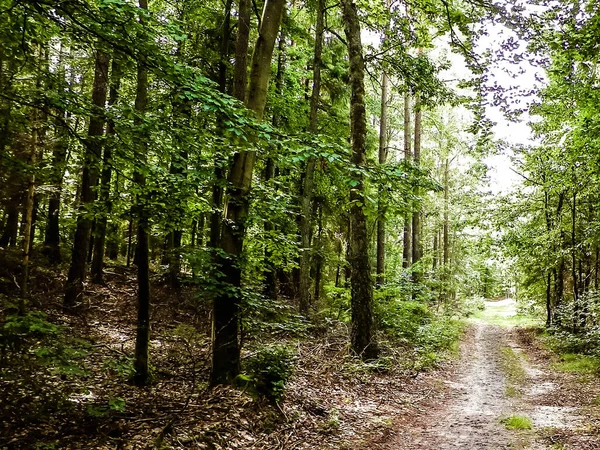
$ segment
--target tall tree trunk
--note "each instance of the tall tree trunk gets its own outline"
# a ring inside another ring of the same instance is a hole
[[[28,295],[29,273],[30,255],[33,241],[34,227],[34,218],[35,174],[35,167],[39,146],[40,148],[41,122],[46,120],[47,115],[47,111],[41,114],[37,109],[33,109],[31,116],[31,129],[32,129],[27,162],[28,166],[27,189],[25,198],[24,223],[23,257],[22,264],[23,268],[20,293],[20,297],[18,305],[20,315],[25,315],[26,299]],[[42,44],[40,45],[38,58],[45,66],[47,63],[47,53],[44,52]],[[39,74],[36,80],[36,91],[40,90],[42,86],[42,81]]]
[[[51,181],[53,185],[53,189],[49,196],[44,244],[44,253],[51,264],[55,264],[61,261],[60,248],[60,234],[59,221],[61,201],[62,187],[68,143],[68,137],[66,133],[60,133],[54,145],[52,160],[52,168]]]
[[[443,219],[442,242],[442,296],[445,302],[447,299],[448,292],[449,268],[449,159],[446,157],[444,165],[444,202]]]
[[[137,236],[137,246],[138,268],[137,272],[138,290],[138,315],[134,362],[134,381],[137,386],[147,385],[150,379],[149,366],[150,311],[151,304],[149,272],[149,239],[148,235],[149,219],[146,204],[146,195],[144,191],[146,182],[142,166],[146,164],[146,137],[142,135],[137,154],[137,163],[141,166],[137,166],[134,175],[134,180],[141,190],[137,200],[138,217]],[[148,99],[148,71],[144,60],[138,60],[136,96],[134,108],[138,114],[136,124],[139,128],[142,123],[141,116],[145,115]],[[139,0],[140,9],[148,9],[148,0]]]
[[[546,284],[546,327],[551,326],[552,322],[552,307],[551,286],[551,282],[552,278],[551,275],[551,271],[547,271]]]
[[[314,301],[317,305],[320,299],[321,285],[323,267],[323,254],[316,254],[315,273]],[[316,241],[318,246],[322,246],[323,217],[323,210],[322,205],[319,204],[318,209],[317,237]]]
[[[314,174],[316,163],[316,158],[310,157],[307,162],[303,179],[301,202],[300,226],[301,248],[299,270],[299,308],[302,315],[307,315],[310,305],[310,278],[312,211],[312,201],[314,186]],[[315,37],[315,44],[313,58],[313,83],[310,101],[309,124],[309,131],[315,135],[318,131],[318,112],[320,96],[322,56],[326,0],[319,0],[317,6]]]
[[[10,246],[15,248],[17,241],[19,207],[23,191],[22,187],[23,185],[20,174],[15,170],[11,170],[7,182],[7,186],[3,186],[4,195],[8,197],[4,204],[4,211],[6,218],[0,239],[0,247],[4,248]],[[8,151],[8,147],[12,140],[11,119],[11,112],[14,102],[8,100],[4,98],[0,98],[0,154],[5,155]],[[0,89],[7,94],[12,93],[13,88],[12,84],[13,76],[10,65],[5,61],[6,57],[4,46],[0,46]],[[15,157],[20,157],[15,152]]]
[[[433,255],[432,260],[432,270],[434,273],[437,267],[439,250],[438,231],[437,230],[434,231],[433,240],[433,246],[432,251]]]
[[[351,305],[352,315],[351,348],[353,352],[364,360],[370,360],[378,357],[378,351],[374,327],[373,312],[373,289],[369,256],[369,243],[366,220],[364,212],[364,180],[361,174],[355,173],[353,177],[356,184],[350,194],[351,205],[350,210],[351,227],[350,248],[351,282]],[[360,25],[355,4],[350,0],[342,0],[342,14],[348,45],[350,80],[350,114],[352,154],[352,164],[358,168],[366,166],[366,139],[367,131],[364,77],[365,68],[362,50]]]
[[[386,205],[387,201],[384,189],[380,186],[378,202],[377,229],[377,265],[376,269],[378,286],[382,286],[385,282],[385,252],[386,230]],[[385,164],[387,160],[388,129],[388,101],[389,79],[388,75],[384,70],[382,74],[381,105],[380,119],[378,164]]]
[[[216,297],[213,306],[212,349],[212,363],[210,381],[212,385],[227,383],[231,383],[239,373],[240,368],[239,315],[241,296],[239,292],[241,285],[241,271],[240,262],[245,234],[245,222],[248,211],[248,201],[256,155],[255,151],[244,150],[235,155],[230,171],[229,178],[230,185],[226,218],[222,226],[220,248],[227,257],[219,257],[220,268],[225,285]],[[259,34],[253,55],[249,87],[246,99],[246,106],[252,111],[258,120],[262,119],[266,103],[268,83],[271,69],[271,60],[286,0],[267,0],[264,6]]]
[[[403,267],[406,268],[410,267],[412,258],[412,231],[411,214],[407,211],[404,219],[403,240]],[[412,159],[411,150],[411,135],[410,112],[410,96],[408,92],[404,96],[404,158],[407,164]]]
[[[2,236],[0,238],[0,247],[16,247],[17,241],[20,196],[12,196],[7,203],[6,210],[7,216]]]
[[[71,263],[68,275],[64,300],[65,307],[72,308],[78,303],[83,292],[83,284],[85,279],[87,264],[87,255],[90,245],[92,221],[88,214],[95,199],[95,188],[98,177],[98,164],[100,159],[102,145],[100,139],[104,131],[104,110],[107,94],[109,58],[103,51],[97,50],[95,62],[95,70],[92,99],[95,110],[90,120],[84,158],[78,220],[73,245]]]
[[[571,272],[573,284],[573,332],[578,332],[579,330],[580,296],[578,273],[577,274],[576,231],[577,196],[577,194],[574,190],[572,197],[571,222],[571,250],[572,268]]]
[[[233,96],[243,102],[245,98],[247,79],[247,58],[249,43],[251,0],[239,0],[238,7],[238,30],[236,42],[233,87]],[[215,180],[212,189],[212,211],[210,217],[210,223],[209,246],[213,249],[218,248],[220,244],[223,209],[224,188],[226,181],[225,161],[215,160],[214,174]],[[230,30],[224,27],[220,51],[219,80],[219,90],[225,94],[226,86],[226,61],[228,57],[228,45]],[[231,2],[227,1],[225,15],[231,16]],[[216,252],[213,256],[217,261]]]
[[[60,212],[63,180],[69,143],[69,136],[67,128],[63,125],[63,120],[67,122],[71,120],[71,112],[57,108],[55,116],[60,118],[55,121],[55,126],[57,130],[57,135],[53,146],[53,150],[50,180],[53,187],[48,199],[48,208],[43,251],[51,264],[55,264],[61,261],[60,244]],[[64,89],[65,78],[64,57],[61,45],[61,51],[59,52],[58,73],[61,78],[57,88]],[[75,71],[71,70],[68,86],[66,86],[69,92],[72,92],[72,87],[75,81]],[[71,47],[70,54],[70,59],[72,60],[74,50]]]
[[[104,258],[108,216],[111,212],[112,208],[112,203],[110,200],[110,188],[112,173],[113,158],[112,143],[110,143],[104,147],[102,163],[102,168],[99,191],[99,198],[102,211],[101,216],[97,218],[94,240],[93,253],[91,268],[91,278],[94,283],[103,283],[103,278]],[[118,100],[121,80],[121,70],[117,61],[113,59],[111,78],[109,100],[109,106],[115,106]],[[115,126],[114,121],[109,120],[107,124],[107,129],[106,133],[108,137],[113,137],[115,133]]]
[[[412,262],[413,266],[419,262],[422,256],[421,229],[421,205],[418,203],[412,214]],[[414,164],[417,168],[420,167],[421,143],[421,127],[422,119],[420,97],[418,93],[415,97],[414,141],[413,158]],[[414,284],[420,282],[422,269],[418,267],[413,268],[412,276]],[[418,186],[415,190],[415,196],[419,197],[420,194]],[[421,49],[419,49],[419,54],[421,53]]]
[[[233,89],[233,96],[239,100],[244,101],[245,97],[247,82],[247,59],[249,43],[251,4],[251,0],[239,0],[238,9],[238,28],[235,52],[234,78]]]
[[[268,246],[265,252],[263,277],[264,275],[264,286],[263,293],[266,298],[277,299],[277,269],[271,264],[272,253]],[[275,91],[278,96],[283,96],[286,64],[286,50],[287,52],[286,37],[283,25],[279,35],[277,72],[275,82]],[[268,183],[275,178],[277,170],[276,162],[272,158],[268,158],[265,165],[265,183]],[[264,225],[265,235],[268,239],[274,229],[273,223],[267,218]],[[273,115],[272,122],[274,127],[277,128],[281,126],[281,114],[277,112]],[[286,20],[286,11],[284,8],[282,23],[285,24]]]

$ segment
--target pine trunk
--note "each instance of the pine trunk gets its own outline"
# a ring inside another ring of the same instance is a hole
[[[267,247],[265,251],[263,276],[264,280],[263,294],[266,298],[277,299],[278,290],[277,281],[277,269],[271,262],[273,256],[271,250]],[[275,87],[275,91],[278,96],[282,96],[284,89],[286,62],[286,53],[287,49],[286,40],[286,36],[282,28],[279,36],[278,53],[278,60]],[[276,177],[277,170],[276,161],[272,158],[268,158],[265,165],[265,183],[267,184]],[[265,235],[269,240],[271,233],[275,228],[272,222],[267,219],[264,224],[265,230]],[[281,114],[277,111],[272,118],[272,123],[275,128],[281,127]],[[286,12],[284,8],[283,17],[283,22],[285,25],[286,17]]]
[[[382,286],[385,282],[385,252],[386,230],[386,217],[387,201],[384,189],[380,186],[378,202],[377,229],[377,265],[376,269],[377,277],[377,285]],[[386,163],[387,159],[387,142],[388,102],[389,78],[385,70],[382,75],[381,106],[380,119],[379,142],[378,162],[382,165]]]

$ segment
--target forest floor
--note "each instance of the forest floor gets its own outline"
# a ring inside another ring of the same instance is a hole
[[[600,448],[600,387],[596,370],[568,370],[570,366],[557,355],[546,348],[538,337],[536,328],[515,326],[524,319],[516,316],[514,300],[505,300],[497,303],[487,302],[485,311],[474,320],[462,344],[460,359],[440,375],[445,387],[435,401],[430,401],[416,417],[405,416],[397,423],[395,432],[388,439],[370,444],[366,448],[385,450],[517,449],[561,449],[588,450]]]
[[[136,328],[136,293],[135,270],[118,265],[107,267],[104,285],[87,284],[84,300],[74,313],[66,313],[62,308],[64,274],[36,259],[31,272],[31,300],[28,307],[33,314],[24,327],[15,328],[15,319],[10,319],[11,300],[18,294],[18,259],[0,249],[0,436],[0,449],[246,449],[354,449],[368,442],[387,439],[400,417],[416,417],[423,406],[444,391],[438,379],[450,363],[443,363],[436,369],[421,372],[412,366],[416,350],[410,345],[381,342],[383,360],[388,364],[368,365],[348,355],[349,329],[344,322],[331,320],[309,330],[307,335],[297,336],[277,321],[263,333],[245,337],[245,357],[264,344],[282,343],[294,348],[296,357],[294,374],[287,384],[284,397],[278,405],[260,398],[243,389],[230,387],[210,388],[207,384],[210,364],[210,301],[198,296],[198,287],[185,285],[179,290],[168,289],[158,273],[152,277],[153,306],[150,351],[153,379],[150,386],[141,389],[130,384]]]
[[[310,339],[290,336],[290,330],[273,330],[246,342],[246,354],[265,344],[265,336],[296,348],[296,368],[279,406],[261,399],[244,390],[230,387],[208,388],[210,303],[197,296],[197,286],[185,286],[177,292],[166,287],[157,274],[153,279],[153,298],[151,356],[154,377],[151,386],[139,389],[128,382],[135,339],[135,271],[118,266],[108,267],[105,285],[87,285],[86,299],[75,314],[65,314],[61,307],[64,276],[39,263],[32,272],[32,297],[29,309],[44,311],[49,323],[59,326],[59,331],[35,321],[27,325],[38,332],[27,346],[14,344],[11,332],[2,334],[0,364],[0,449],[279,449],[283,450],[312,449],[411,450],[521,448],[600,449],[599,383],[596,373],[573,373],[557,370],[561,359],[541,345],[534,328],[501,327],[513,323],[514,304],[493,304],[466,330],[459,359],[447,361],[428,371],[418,371],[410,365],[415,356],[413,347],[382,342],[383,357],[394,364],[368,366],[348,356],[349,328],[336,320],[310,330]],[[0,260],[0,304],[8,305],[17,289],[11,268],[19,265]],[[532,430],[507,430],[501,421],[515,414],[530,417]],[[0,324],[7,324],[8,309],[0,309]]]

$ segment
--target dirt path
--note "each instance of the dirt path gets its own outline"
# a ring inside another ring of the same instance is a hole
[[[398,449],[502,449],[509,448],[510,436],[498,419],[509,412],[510,406],[505,394],[506,388],[506,379],[500,367],[500,348],[505,339],[504,330],[497,326],[484,324],[475,324],[473,332],[473,338],[466,343],[463,349],[463,356],[454,380],[445,380],[451,389],[446,405],[435,412],[432,417],[425,417],[425,421],[409,433],[408,440],[396,443]]]
[[[504,322],[510,322],[515,313],[514,301],[491,303],[478,320],[474,322],[461,348],[461,359],[443,381],[446,386],[440,395],[414,419],[402,424],[394,437],[385,448],[391,450],[527,449],[531,450],[554,449],[600,449],[597,423],[600,413],[595,399],[598,382],[595,377],[586,381],[575,375],[556,372],[551,363],[553,356],[538,346],[532,335],[509,326],[499,326]],[[532,429],[508,430],[502,421],[513,416],[525,417],[531,421]]]

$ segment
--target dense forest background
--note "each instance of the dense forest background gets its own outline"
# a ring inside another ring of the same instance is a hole
[[[545,315],[546,325],[579,352],[598,351],[599,185],[597,45],[600,19],[592,1],[530,2],[444,1],[252,1],[0,0],[0,372],[4,445],[28,449],[38,441],[60,448],[65,438],[82,447],[136,439],[172,446],[190,424],[183,411],[208,417],[188,441],[226,448],[226,443],[273,439],[284,415],[287,423],[316,421],[326,435],[336,434],[336,416],[318,404],[303,403],[298,392],[321,386],[356,385],[356,377],[397,371],[412,375],[433,366],[455,347],[463,326],[460,317],[479,308],[483,299],[517,295],[524,308]],[[517,145],[497,139],[487,112],[491,106],[501,109],[509,120],[529,119],[533,135]],[[490,155],[509,154],[521,181],[502,193],[490,188]],[[499,66],[514,74],[535,66],[537,80],[531,89],[499,84],[491,69]],[[486,47],[498,26],[507,31],[498,47]],[[245,410],[261,420],[239,424]]]

